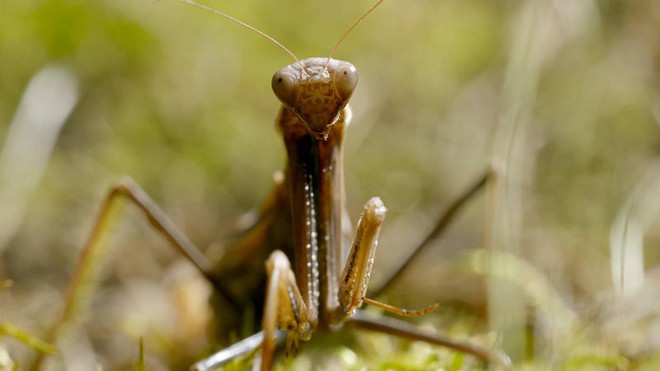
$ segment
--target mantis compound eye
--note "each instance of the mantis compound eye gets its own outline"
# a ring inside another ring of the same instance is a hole
[[[351,96],[357,85],[358,81],[358,74],[356,68],[351,64],[347,63],[338,69],[335,75],[335,85],[337,93],[344,101],[347,101]]]
[[[283,104],[289,108],[295,106],[298,96],[298,80],[286,67],[277,71],[272,78],[272,88],[275,95]]]

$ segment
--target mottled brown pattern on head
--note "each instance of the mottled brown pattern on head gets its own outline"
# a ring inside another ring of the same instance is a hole
[[[309,132],[320,138],[325,138],[331,127],[337,120],[341,111],[347,104],[357,84],[357,72],[351,63],[332,59],[328,62],[327,58],[309,58],[292,64],[277,71],[272,80],[273,90],[285,107],[297,115],[304,124]]]

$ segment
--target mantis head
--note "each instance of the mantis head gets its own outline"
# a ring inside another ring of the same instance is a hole
[[[338,120],[340,113],[347,104],[357,85],[358,79],[358,74],[356,69],[351,63],[333,59],[315,57],[298,61],[278,70],[272,78],[272,87],[275,94],[285,107],[295,113],[310,132],[318,138],[325,138],[333,124]]]

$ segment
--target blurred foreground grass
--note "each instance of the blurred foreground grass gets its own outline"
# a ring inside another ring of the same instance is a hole
[[[655,0],[545,1],[387,1],[342,44],[335,57],[354,62],[362,78],[352,104],[356,115],[347,136],[346,175],[349,210],[354,219],[366,198],[380,195],[390,210],[381,241],[374,281],[423,237],[436,213],[493,162],[503,171],[498,185],[475,200],[452,229],[387,296],[390,303],[417,308],[438,300],[443,308],[438,315],[421,320],[426,326],[495,344],[513,355],[519,368],[652,369],[660,364],[658,349],[660,211],[660,5]],[[37,333],[44,333],[61,307],[62,295],[105,190],[125,173],[134,178],[201,247],[209,246],[230,234],[238,217],[262,200],[283,163],[283,149],[273,125],[278,105],[269,88],[272,72],[291,62],[288,56],[259,37],[220,18],[174,1],[9,0],[0,2],[0,144],[0,280],[13,279],[14,286],[0,290],[0,320]],[[102,284],[90,299],[90,307],[63,343],[55,367],[88,369],[99,363],[109,368],[137,360],[139,338],[144,336],[147,367],[175,367],[207,349],[207,287],[181,259],[162,243],[133,210],[127,207],[112,239]],[[271,34],[301,58],[327,54],[351,21],[372,4],[364,1],[226,1],[206,2]],[[385,354],[431,359],[409,369],[471,367],[436,349],[410,343]],[[356,341],[365,354],[340,365],[357,369],[393,338],[367,335]],[[61,132],[38,126],[22,136],[12,134],[14,123],[45,116],[45,122],[61,116]],[[9,337],[0,342],[12,359],[25,366],[35,354]],[[371,359],[374,370],[405,367],[382,356]],[[352,359],[353,348],[339,347],[338,357]],[[305,348],[296,367],[306,368]],[[37,93],[27,94],[29,81],[35,82]],[[52,155],[46,135],[49,131],[54,139]],[[42,177],[38,158],[47,160]]]

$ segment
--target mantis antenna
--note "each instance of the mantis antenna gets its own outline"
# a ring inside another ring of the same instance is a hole
[[[287,48],[282,44],[276,40],[272,37],[256,28],[240,20],[222,12],[210,7],[196,2],[192,0],[176,0],[190,5],[191,5],[210,12],[225,18],[235,23],[257,33],[270,41],[275,44],[282,49],[287,53],[298,63],[302,65],[297,57]]]
[[[372,6],[351,25],[348,29],[341,37],[337,43],[331,51],[327,59],[326,65],[326,69],[332,57],[338,48],[349,34],[351,33],[356,26],[360,23],[374,10],[382,3],[385,1],[383,0],[379,0]],[[179,0],[182,1],[187,1],[185,0]]]

